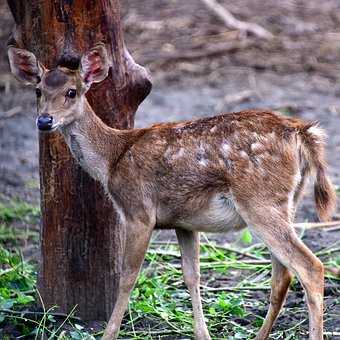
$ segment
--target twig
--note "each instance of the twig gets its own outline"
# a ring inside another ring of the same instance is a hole
[[[225,265],[237,264],[256,265],[267,265],[271,264],[271,260],[262,259],[264,260],[256,259],[245,260],[243,259],[236,259],[238,260],[230,261],[226,260],[228,261],[212,262],[201,262],[201,265],[216,265],[220,264]],[[203,260],[205,259],[203,258],[202,258]]]
[[[233,248],[234,247],[222,246],[217,245],[215,246],[218,250],[219,249],[223,250],[237,253],[237,254],[251,258],[255,260],[258,260],[263,261],[264,259],[259,258],[259,257],[248,252],[244,250]]]
[[[340,332],[324,332],[324,335],[327,336],[331,336],[335,337],[336,336],[340,336]]]
[[[268,31],[259,25],[254,23],[246,22],[241,21],[237,19],[226,9],[215,0],[200,0],[205,4],[207,8],[214,12],[225,24],[226,26],[230,28],[239,30],[243,32],[251,33],[260,38],[264,39],[269,40],[273,38],[273,34]]]
[[[67,320],[71,319],[71,318],[77,307],[77,305],[75,305],[71,310],[69,314],[67,315],[65,319],[53,333],[51,338],[53,338],[54,335],[57,334],[60,329],[62,329],[62,328],[67,321]]]
[[[266,291],[271,289],[271,287],[269,286],[256,286],[232,287],[209,287],[204,285],[200,285],[201,287],[202,288],[207,290],[208,291],[231,291],[250,290],[264,290]]]
[[[201,261],[201,266],[203,266],[226,265],[235,263],[239,263],[253,265],[267,265],[271,263],[271,261],[266,259],[257,259],[259,258],[253,259],[253,258],[248,260],[240,259],[238,259],[233,261],[225,260],[227,261],[213,262],[205,262],[203,261],[209,258],[202,256],[200,257]],[[157,248],[159,249],[149,249],[147,253],[155,255],[153,254],[164,256],[170,256],[174,257],[179,258],[181,257],[180,253],[172,251],[168,251],[164,250]]]
[[[8,309],[0,309],[0,313],[5,313],[17,315],[44,315],[47,313],[43,312],[23,311],[16,311]],[[53,312],[49,312],[48,314],[53,316],[56,317],[65,318],[69,315],[63,313]],[[72,316],[68,318],[70,318],[76,320],[81,321],[81,318],[74,316]]]
[[[260,243],[256,243],[251,245],[246,248],[244,248],[245,253],[246,252],[249,252],[256,248],[266,248],[266,247],[263,243],[259,242]]]
[[[234,267],[238,265],[239,267],[243,265],[254,266],[267,266],[271,264],[271,260],[238,260],[232,261],[208,262],[204,262],[205,258],[201,258],[200,265],[201,270],[208,269],[212,269],[212,268],[229,266],[230,267],[234,266]],[[171,265],[174,269],[182,268],[180,263],[176,263]],[[247,268],[245,269],[249,269],[251,268]]]
[[[340,230],[340,226],[335,226],[337,227],[333,227],[327,228],[328,233],[329,232],[333,232],[338,231]]]
[[[179,258],[181,257],[180,253],[172,251],[163,250],[158,248],[159,249],[149,249],[148,252],[150,254],[154,254],[164,256],[170,256],[174,257]]]
[[[307,321],[307,319],[305,318],[303,319],[299,322],[293,326],[286,330],[286,334],[287,334],[291,331],[297,328],[301,325]]]
[[[226,246],[216,245],[217,244],[212,245],[206,242],[201,242],[201,246],[207,246],[213,248],[219,249],[221,250],[233,252],[238,254],[244,256],[251,258],[255,260],[265,261],[265,259],[262,259],[246,251]],[[174,245],[178,246],[178,243],[169,241],[170,242],[164,241],[152,241],[151,245]]]
[[[16,115],[21,113],[22,112],[22,108],[21,106],[17,106],[13,108],[3,113],[3,114],[0,118],[2,120],[11,118]]]
[[[250,290],[262,290],[264,291],[271,290],[271,288],[268,284],[268,286],[253,286],[233,287],[211,287],[203,285],[200,285],[200,287],[207,290],[208,291],[231,291]],[[338,285],[325,285],[325,289],[331,289],[338,288]]]
[[[149,331],[143,330],[136,330],[135,333],[138,334],[143,334],[147,333],[147,335],[155,335],[153,336],[160,335],[173,335],[174,333],[183,335],[183,331],[181,330],[177,330],[173,329],[171,330],[158,330],[154,331],[148,330]],[[121,333],[125,334],[129,334],[132,332],[124,332],[124,331]]]
[[[215,56],[223,54],[231,53],[255,45],[255,42],[247,40],[241,40],[243,41],[232,42],[228,42],[223,44],[215,45],[208,47],[204,49],[184,51],[178,51],[171,53],[164,53],[160,52],[154,53],[149,53],[142,56],[142,63],[147,64],[153,62],[174,62],[192,60]]]
[[[327,250],[320,251],[316,253],[317,256],[326,255],[328,255],[335,252],[340,252],[340,247],[336,247],[338,248],[325,249]]]
[[[340,268],[332,267],[325,267],[325,272],[331,273],[333,275],[338,278],[340,278]]]
[[[34,324],[39,326],[40,324],[40,322],[30,319],[20,316],[14,315],[10,315],[12,316],[6,316],[4,317],[9,317],[20,320],[24,321],[26,324],[27,322],[28,321]],[[45,328],[45,331],[51,334],[52,332],[47,328]]]
[[[320,228],[324,228],[328,227],[339,226],[340,225],[340,221],[339,220],[337,221],[324,222],[310,223],[306,222],[300,223],[296,223],[295,222],[294,227],[301,228],[309,229]]]
[[[226,104],[236,104],[245,101],[249,100],[254,94],[254,91],[250,90],[247,90],[236,93],[227,95],[223,98],[221,102],[216,105],[216,111],[221,111]]]
[[[178,246],[178,242],[172,241],[160,241],[154,240],[156,241],[151,241],[151,246],[154,245],[173,245]]]
[[[254,92],[251,90],[246,90],[231,94],[227,94],[223,99],[225,103],[229,104],[233,103],[237,103],[242,102],[248,100],[253,96]]]

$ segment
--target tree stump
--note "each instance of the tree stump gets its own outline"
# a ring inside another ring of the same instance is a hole
[[[57,132],[51,135],[39,134],[40,154],[40,183],[42,216],[41,229],[41,264],[39,272],[38,288],[46,308],[57,305],[59,311],[67,313],[77,304],[76,313],[85,320],[105,320],[109,318],[114,305],[120,274],[122,257],[124,252],[124,230],[120,230],[116,222],[116,215],[112,205],[105,196],[100,185],[93,180],[76,164],[62,138]],[[151,90],[151,82],[145,69],[135,63],[124,46],[120,16],[120,0],[103,0],[99,1],[87,0],[10,0],[8,3],[17,25],[10,43],[32,51],[45,66],[50,69],[55,68],[58,62],[73,68],[81,54],[101,41],[105,44],[112,62],[112,66],[108,78],[101,83],[93,86],[87,96],[89,101],[97,115],[107,124],[113,127],[125,129],[133,127],[135,111]]]

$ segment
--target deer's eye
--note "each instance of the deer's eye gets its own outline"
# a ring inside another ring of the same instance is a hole
[[[77,93],[75,89],[69,89],[66,94],[66,96],[72,99],[75,98]]]
[[[38,88],[36,88],[36,94],[37,98],[40,98],[42,95],[42,93],[40,89]]]

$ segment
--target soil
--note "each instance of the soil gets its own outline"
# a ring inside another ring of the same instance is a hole
[[[315,0],[258,0],[220,1],[223,5],[241,20],[256,22],[276,35],[272,41],[263,41],[228,28],[198,0],[143,0],[124,0],[122,4],[127,46],[136,60],[149,68],[153,76],[153,91],[140,107],[136,115],[136,127],[146,126],[154,122],[182,120],[212,115],[222,112],[237,111],[247,108],[269,108],[309,120],[318,120],[329,136],[327,146],[330,175],[335,185],[340,187],[340,81],[340,2],[336,0],[326,0],[322,2]],[[5,48],[1,48],[0,60],[0,199],[20,198],[33,203],[39,203],[38,141],[35,126],[35,96],[32,88],[23,88],[10,76]],[[329,232],[325,230],[315,230],[304,233],[304,241],[314,252],[329,246],[340,240],[340,232]],[[340,306],[334,305],[334,300],[339,293],[339,286],[326,290],[326,300],[327,312],[332,316],[327,319],[325,326],[326,332],[339,332]],[[297,221],[316,221],[316,216],[311,194],[308,190],[298,212]],[[5,4],[0,4],[1,21],[0,26],[0,44],[4,45],[14,23]],[[301,316],[284,313],[279,319],[278,328],[284,328],[299,321]],[[288,304],[305,304],[300,293],[295,291],[289,295]],[[223,243],[231,240],[231,236],[219,236],[214,238]],[[254,298],[265,299],[268,293],[254,293]],[[174,237],[173,233],[165,232],[162,239]],[[228,284],[233,285],[239,278],[228,278]],[[235,45],[234,49],[228,49],[231,45]]]

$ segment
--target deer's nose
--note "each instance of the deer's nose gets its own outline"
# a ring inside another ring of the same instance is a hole
[[[53,125],[53,117],[49,115],[42,115],[38,117],[37,122],[37,126],[39,130],[46,131],[51,130],[51,129]]]

